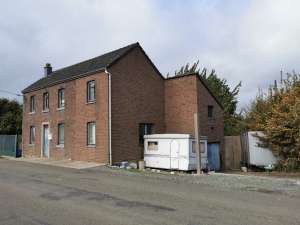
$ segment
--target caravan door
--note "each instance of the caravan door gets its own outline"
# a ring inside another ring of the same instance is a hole
[[[179,156],[180,144],[178,140],[171,140],[170,145],[170,169],[179,169]]]

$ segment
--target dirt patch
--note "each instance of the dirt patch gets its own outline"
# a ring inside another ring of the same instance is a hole
[[[231,174],[233,174],[249,176],[249,175],[254,176],[270,177],[281,178],[285,178],[300,179],[300,172],[289,172],[291,173],[281,172],[274,171],[272,172],[249,172],[245,173],[240,171],[228,171],[224,173]]]

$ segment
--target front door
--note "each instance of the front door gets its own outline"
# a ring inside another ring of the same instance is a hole
[[[43,125],[43,157],[49,157],[49,126],[47,125]]]
[[[179,154],[180,146],[178,141],[176,140],[172,140],[170,144],[170,169],[179,169]]]

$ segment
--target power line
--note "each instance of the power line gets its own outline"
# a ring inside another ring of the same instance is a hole
[[[20,96],[20,97],[24,95],[20,94],[19,94],[5,90],[0,89],[0,92],[2,92],[13,95]]]

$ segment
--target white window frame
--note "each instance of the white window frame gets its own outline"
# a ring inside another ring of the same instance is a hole
[[[64,109],[65,107],[65,90],[64,88],[60,88],[58,91],[58,109]]]
[[[94,121],[90,121],[92,122],[88,122],[87,125],[87,145],[90,146],[96,146],[96,122]],[[89,126],[94,126],[92,127]]]
[[[35,95],[31,95],[33,96],[30,96],[30,107],[29,111],[30,113],[34,113],[36,108],[36,106]]]
[[[49,110],[49,92],[44,92],[43,95],[43,112],[48,112]]]
[[[96,87],[95,80],[91,80],[87,82],[87,101],[88,103],[92,103],[96,101]],[[93,95],[91,95],[91,94],[93,90]],[[93,98],[90,97],[93,96]]]
[[[35,145],[36,135],[36,133],[35,126],[30,126],[29,139],[29,145]]]
[[[57,136],[58,136],[57,140],[58,146],[64,146],[65,140],[65,124],[63,123],[59,123],[57,127],[58,131],[57,129]],[[61,133],[61,130],[60,130],[63,126],[63,140],[62,143],[60,137]]]

